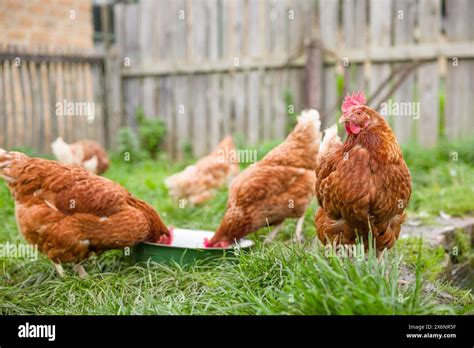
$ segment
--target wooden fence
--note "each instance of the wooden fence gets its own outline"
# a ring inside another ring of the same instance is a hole
[[[474,135],[473,99],[474,85],[474,0],[233,0],[141,0],[136,2],[116,4],[114,10],[115,42],[105,56],[50,52],[21,52],[10,47],[0,46],[0,147],[28,146],[49,153],[49,143],[61,134],[69,142],[83,138],[95,139],[110,147],[120,127],[135,126],[135,111],[142,106],[147,117],[160,117],[167,125],[166,149],[175,157],[181,158],[184,144],[191,144],[195,155],[207,153],[226,133],[243,134],[249,144],[274,139],[283,139],[287,132],[289,120],[309,103],[318,108],[324,116],[323,125],[327,127],[337,119],[342,95],[353,90],[365,90],[369,97],[391,73],[416,62],[422,65],[399,81],[401,87],[391,92],[396,82],[390,81],[370,105],[376,106],[389,99],[396,103],[419,103],[419,115],[387,115],[401,143],[415,140],[426,146],[434,145],[442,136],[455,139]],[[92,102],[95,107],[95,120],[91,123],[84,117],[59,116],[54,107],[65,100],[77,103]],[[316,79],[308,82],[310,64],[320,63]],[[308,59],[308,47],[317,52]]]
[[[108,143],[107,120],[105,116],[103,57],[95,54],[82,54],[70,52],[32,51],[13,46],[0,46],[0,146],[9,149],[17,147],[29,147],[40,153],[51,153],[50,145],[58,136],[62,136],[66,141],[71,142],[81,139],[94,139],[105,145]]]
[[[456,138],[473,135],[472,99],[474,75],[474,26],[470,25],[474,11],[474,2],[465,0],[322,0],[318,1],[304,0],[141,0],[137,3],[116,5],[114,14],[117,42],[117,55],[121,65],[124,120],[120,124],[134,125],[134,111],[141,105],[148,116],[163,118],[168,128],[167,150],[179,157],[184,143],[190,142],[196,155],[204,154],[227,133],[243,133],[250,144],[274,138],[284,138],[292,106],[297,114],[303,108],[305,56],[301,54],[311,38],[320,38],[324,48],[324,67],[320,84],[319,110],[325,113],[324,126],[334,122],[342,93],[337,79],[345,78],[345,91],[364,90],[370,95],[391,72],[413,61],[424,63],[400,83],[401,87],[389,96],[395,103],[419,102],[420,116],[388,116],[401,142],[415,139],[425,145],[433,145],[442,136]],[[376,106],[384,100],[373,101]],[[385,90],[394,85],[389,83]]]

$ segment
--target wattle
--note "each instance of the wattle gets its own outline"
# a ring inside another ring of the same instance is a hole
[[[345,122],[345,127],[346,131],[348,134],[352,134],[350,127],[348,122]]]
[[[353,134],[357,134],[360,133],[361,129],[362,128],[358,125],[354,123],[349,123],[349,125],[350,129]]]

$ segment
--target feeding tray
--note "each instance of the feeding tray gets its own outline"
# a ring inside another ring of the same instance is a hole
[[[204,245],[204,239],[212,239],[214,232],[209,231],[182,229],[173,229],[173,239],[171,245],[165,245],[148,242],[140,243],[132,248],[132,258],[134,262],[145,262],[149,260],[161,263],[166,263],[175,262],[179,264],[188,264],[200,259],[210,259],[225,256],[234,256],[236,250],[248,249],[255,244],[250,240],[242,239],[235,245],[225,248],[206,248]]]

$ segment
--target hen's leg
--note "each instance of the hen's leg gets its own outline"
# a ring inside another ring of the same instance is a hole
[[[264,242],[266,244],[267,244],[273,241],[273,240],[280,231],[283,225],[283,223],[278,224],[280,225],[275,226],[271,233],[268,235]]]
[[[86,278],[88,275],[84,268],[81,264],[77,264],[73,267],[75,271],[76,271],[80,278]]]
[[[385,248],[382,250],[376,250],[376,254],[378,261],[379,261],[383,260],[384,256],[387,251],[387,249]]]
[[[296,234],[296,242],[301,244],[304,240],[302,233],[302,231],[304,220],[304,216],[303,216],[298,219],[296,227],[296,231],[295,236]]]
[[[65,272],[61,264],[59,263],[57,263],[53,262],[53,265],[59,276],[62,278],[65,276]]]

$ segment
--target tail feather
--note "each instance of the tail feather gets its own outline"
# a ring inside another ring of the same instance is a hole
[[[88,170],[94,173],[97,173],[98,164],[98,160],[97,156],[93,156],[92,158],[88,160],[83,162],[83,167]]]
[[[322,156],[328,153],[335,151],[338,147],[342,145],[341,140],[337,133],[337,126],[335,123],[332,127],[328,128],[324,131],[324,137],[323,139],[319,150],[318,159]]]
[[[301,127],[306,125],[311,124],[314,126],[314,132],[315,130],[317,140],[320,141],[322,135],[320,131],[321,123],[320,116],[319,112],[315,109],[309,109],[307,110],[303,110],[301,114],[298,118],[298,123],[296,128],[294,129],[296,130]]]

